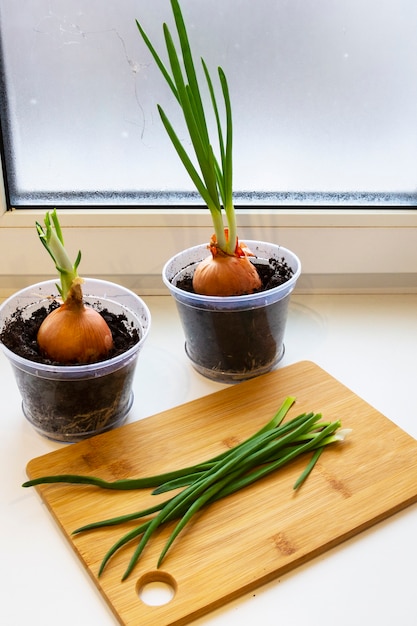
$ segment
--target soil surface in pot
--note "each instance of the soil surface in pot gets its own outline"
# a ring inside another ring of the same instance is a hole
[[[9,350],[22,357],[32,361],[50,365],[58,365],[52,361],[43,357],[39,352],[37,341],[37,334],[40,326],[47,315],[59,306],[58,301],[52,301],[48,307],[43,307],[34,312],[28,319],[25,319],[21,310],[16,310],[10,318],[5,323],[0,336],[1,341]],[[125,352],[139,341],[140,337],[137,329],[128,327],[126,317],[122,314],[117,315],[105,309],[99,311],[107,323],[112,333],[114,346],[111,352],[106,359],[107,360]]]
[[[269,259],[268,263],[262,263],[254,258],[250,260],[256,268],[261,280],[261,287],[256,291],[261,292],[274,288],[281,285],[290,280],[293,275],[293,271],[283,258],[273,258]],[[194,292],[192,284],[192,275],[184,275],[184,277],[175,283],[177,287],[188,292]]]

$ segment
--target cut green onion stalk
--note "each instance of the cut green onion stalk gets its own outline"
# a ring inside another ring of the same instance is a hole
[[[180,47],[178,52],[167,24],[163,23],[163,29],[169,68],[164,63],[145,32],[141,24],[137,21],[139,31],[182,111],[193,149],[193,157],[185,149],[162,107],[158,105],[161,120],[176,151],[198,192],[210,211],[215,232],[209,244],[211,255],[198,265],[193,280],[194,291],[206,295],[239,295],[253,292],[261,287],[259,275],[248,257],[252,255],[251,251],[238,241],[235,211],[233,200],[232,141],[232,110],[228,84],[224,71],[219,66],[218,75],[223,98],[225,121],[223,125],[212,79],[205,61],[201,60],[211,104],[213,120],[217,129],[217,158],[209,132],[206,112],[185,24],[178,0],[170,0]]]
[[[92,363],[106,357],[114,345],[110,328],[100,313],[91,307],[86,306],[83,301],[82,280],[78,275],[78,268],[81,258],[81,252],[78,253],[75,263],[72,264],[65,249],[62,231],[55,209],[51,214],[47,212],[44,221],[44,228],[40,223],[36,222],[37,233],[41,241],[53,260],[60,277],[60,282],[57,287],[63,302],[60,306],[48,314],[40,326],[37,336],[38,347],[42,355],[53,361],[62,364],[69,364]]]
[[[195,513],[202,508],[247,486],[282,467],[299,456],[309,451],[313,453],[311,460],[294,485],[294,489],[298,489],[312,471],[325,446],[342,441],[350,433],[349,429],[341,429],[341,421],[323,422],[321,414],[304,413],[286,422],[284,418],[295,401],[294,397],[288,397],[275,415],[264,427],[238,445],[200,464],[149,477],[125,479],[109,482],[97,477],[68,474],[45,476],[27,481],[22,486],[27,487],[50,483],[66,483],[90,485],[105,489],[126,490],[152,488],[154,495],[181,488],[176,495],[152,507],[124,515],[91,523],[76,529],[75,534],[126,523],[143,518],[149,518],[125,534],[111,547],[104,557],[99,572],[100,576],[113,555],[121,548],[135,539],[139,540],[123,577],[123,581],[130,575],[150,538],[158,529],[167,523],[177,520],[177,523],[160,555],[157,566],[161,565],[169,549],[176,538]]]

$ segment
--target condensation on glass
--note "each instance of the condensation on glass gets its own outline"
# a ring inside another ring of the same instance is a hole
[[[214,76],[218,65],[223,66],[230,84],[234,121],[234,185],[237,201],[246,205],[338,201],[389,202],[394,199],[405,204],[415,204],[417,185],[417,5],[415,0],[249,0],[182,0],[181,4],[199,67],[199,56],[203,56]],[[14,0],[0,0],[1,70],[1,115],[6,172],[11,202],[16,206],[50,202],[69,204],[162,204],[199,202],[195,192],[166,135],[156,109],[157,102],[163,106],[183,141],[188,142],[177,105],[139,36],[134,20],[139,19],[159,50],[163,51],[162,21],[172,25],[170,0],[53,0],[33,0],[23,8]]]

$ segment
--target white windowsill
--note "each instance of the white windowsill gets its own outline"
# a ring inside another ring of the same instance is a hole
[[[366,209],[323,208],[297,209],[247,209],[238,211],[239,232],[241,239],[255,239],[275,242],[293,250],[302,261],[302,275],[297,286],[298,292],[358,292],[407,293],[417,291],[417,209]],[[61,210],[60,215],[68,248],[75,256],[79,248],[83,252],[82,274],[118,281],[143,294],[166,294],[160,275],[163,265],[174,254],[187,247],[208,241],[212,228],[208,210],[190,208],[185,211],[172,209],[166,210],[105,209],[93,210]],[[35,229],[35,220],[42,221],[46,209],[4,211],[0,218],[0,295],[4,296],[36,281],[54,277],[54,269],[49,258],[39,246]]]

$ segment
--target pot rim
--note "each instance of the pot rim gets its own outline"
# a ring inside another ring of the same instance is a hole
[[[132,298],[141,306],[142,312],[135,311],[131,306],[124,305],[123,301],[118,301],[115,295],[97,295],[93,293],[84,293],[85,297],[101,301],[109,302],[127,311],[136,318],[141,334],[139,341],[123,353],[96,363],[77,365],[63,365],[39,363],[16,354],[0,341],[0,347],[12,364],[20,369],[35,373],[39,369],[39,375],[43,377],[50,373],[53,378],[62,375],[75,379],[79,377],[86,378],[90,376],[103,376],[124,366],[134,358],[142,347],[149,333],[151,324],[151,312],[142,298],[127,288],[117,283],[101,279],[83,277],[84,285],[93,289],[94,284],[98,288],[107,288],[120,291],[120,296]],[[0,332],[6,317],[3,312],[18,298],[25,298],[27,293],[27,305],[22,304],[22,308],[43,303],[52,296],[59,298],[56,286],[56,280],[47,280],[32,284],[16,292],[7,298],[0,306]],[[48,295],[41,290],[49,287],[53,288],[53,294],[50,289]]]
[[[207,244],[200,244],[183,250],[170,258],[163,267],[162,276],[163,281],[175,298],[183,303],[194,304],[199,303],[203,308],[212,305],[222,308],[229,309],[236,305],[240,308],[249,308],[263,306],[271,301],[281,299],[292,292],[301,273],[301,261],[294,252],[278,244],[256,240],[244,239],[246,245],[256,254],[256,249],[265,246],[273,249],[277,258],[283,256],[293,271],[293,276],[283,284],[270,289],[252,294],[247,294],[235,296],[210,296],[192,293],[179,288],[171,281],[183,270],[194,267],[209,254]],[[186,265],[179,268],[169,278],[169,270],[176,261],[186,254],[190,257]],[[291,261],[296,266],[292,267]]]

